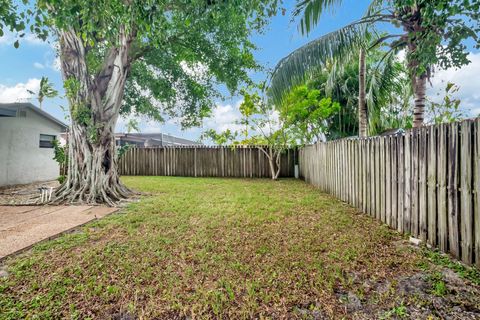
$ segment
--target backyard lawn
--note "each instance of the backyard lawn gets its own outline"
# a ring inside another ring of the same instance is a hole
[[[143,193],[141,200],[131,204],[120,212],[55,240],[38,245],[25,254],[7,260],[3,269],[7,275],[0,279],[0,319],[38,318],[189,319],[295,318],[308,319],[337,318],[397,318],[401,317],[454,316],[473,318],[480,316],[479,274],[477,270],[467,268],[429,250],[410,246],[404,238],[366,215],[298,180],[261,180],[154,177],[124,177],[124,183]]]

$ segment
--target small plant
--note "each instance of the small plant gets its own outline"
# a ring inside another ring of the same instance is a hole
[[[398,306],[396,306],[391,309],[383,314],[384,315],[379,318],[381,319],[390,319],[394,317],[405,318],[408,316],[408,311],[406,307],[403,303],[403,302]]]
[[[62,175],[64,174],[60,175],[57,179],[57,181],[61,184],[63,184],[66,179],[66,175]]]
[[[57,180],[61,185],[66,180],[65,169],[67,162],[68,158],[66,149],[68,148],[66,146],[64,147],[59,144],[58,140],[54,139],[56,140],[53,140],[54,153],[54,157],[53,158],[59,165],[63,170],[61,169],[61,174],[57,179]]]
[[[440,297],[444,296],[448,293],[448,289],[445,282],[444,282],[442,273],[438,272],[435,272],[429,276],[428,280],[431,284],[432,286],[431,293],[435,295]]]
[[[58,141],[58,140],[54,139],[52,143],[53,144],[54,152],[54,160],[61,165],[62,165],[66,164],[67,160],[66,149],[66,147],[61,146]]]
[[[448,82],[444,91],[444,96],[440,102],[429,100],[427,105],[429,116],[431,117],[430,121],[435,124],[448,123],[464,119],[466,115],[461,107],[461,100],[453,96],[458,92],[460,88],[454,83]],[[441,93],[438,93],[437,96],[440,97]]]

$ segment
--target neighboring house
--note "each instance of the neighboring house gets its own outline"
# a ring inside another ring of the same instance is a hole
[[[202,145],[201,143],[177,137],[166,134],[160,133],[116,133],[115,136],[116,144],[117,146],[132,145],[142,148],[145,147],[153,147],[176,146],[185,146]]]
[[[54,157],[53,140],[57,139],[61,132],[66,131],[67,125],[30,103],[12,103],[4,104],[0,103],[0,186],[31,183],[56,179],[59,175],[59,164],[52,158]]]

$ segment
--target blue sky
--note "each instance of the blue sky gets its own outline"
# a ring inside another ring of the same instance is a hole
[[[51,44],[42,42],[30,34],[22,42],[19,49],[13,47],[14,36],[8,33],[0,39],[0,102],[26,101],[29,96],[26,90],[37,90],[41,76],[47,76],[54,84],[56,89],[63,93],[62,81],[54,48]],[[273,68],[278,61],[292,51],[313,39],[336,29],[361,17],[365,11],[369,1],[344,1],[343,5],[333,12],[324,16],[319,25],[308,37],[301,36],[297,29],[297,25],[291,22],[291,11],[293,0],[286,0],[287,13],[284,17],[280,14],[273,18],[265,34],[252,36],[252,40],[259,48],[255,53],[256,59],[266,67]],[[193,139],[197,139],[203,130],[207,128],[214,128],[220,130],[231,128],[235,129],[235,121],[238,117],[237,107],[239,103],[239,97],[233,97],[223,101],[216,101],[217,106],[213,111],[213,117],[205,121],[203,128],[195,128],[183,131],[172,121],[162,124],[141,120],[141,132],[163,132]],[[434,88],[430,89],[432,95],[444,86],[443,81],[453,81],[460,86],[459,96],[464,104],[470,111],[472,116],[477,115],[480,110],[480,97],[477,80],[480,69],[480,54],[472,52],[471,59],[473,63],[460,71],[450,70],[438,71],[432,81]],[[61,98],[46,99],[44,103],[45,110],[60,119],[64,119],[64,113],[60,106],[67,106],[66,100]],[[118,127],[120,131],[124,131],[124,120],[120,120]],[[259,74],[254,76],[259,80],[265,78],[265,74]],[[35,105],[37,100],[31,100]]]

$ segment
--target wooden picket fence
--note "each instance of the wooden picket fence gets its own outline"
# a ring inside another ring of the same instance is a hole
[[[271,178],[268,159],[258,146],[226,146],[222,147],[184,146],[182,147],[138,148],[131,148],[120,158],[118,166],[120,175],[163,176],[209,177],[233,177],[256,178]],[[287,150],[282,155],[280,177],[294,177],[295,150]]]
[[[306,181],[335,196],[349,203],[401,232],[417,237],[467,263],[480,265],[480,120],[476,119],[409,130],[403,134],[387,136],[380,136],[361,139],[356,138],[339,140],[307,146],[299,151],[300,174]]]

